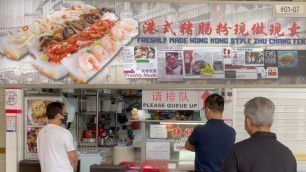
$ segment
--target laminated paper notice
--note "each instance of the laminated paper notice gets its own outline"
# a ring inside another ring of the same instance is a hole
[[[150,138],[167,138],[167,132],[166,125],[150,125]]]
[[[170,158],[170,143],[166,142],[146,142],[146,159],[151,160],[169,160]]]
[[[124,73],[127,79],[128,78],[157,78],[157,68],[156,51],[154,47],[142,46],[127,46],[123,48],[124,56]]]

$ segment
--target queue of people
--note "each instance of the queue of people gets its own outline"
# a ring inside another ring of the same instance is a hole
[[[206,98],[204,110],[208,122],[204,125],[196,126],[185,144],[185,149],[195,152],[195,171],[198,172],[297,172],[297,164],[295,158],[289,148],[277,141],[276,134],[271,132],[271,128],[274,118],[275,106],[271,100],[263,97],[256,97],[248,101],[245,105],[244,113],[245,117],[245,130],[251,137],[235,144],[236,131],[222,121],[222,114],[224,110],[224,101],[223,97],[217,94],[212,94]],[[39,132],[37,139],[38,156],[40,163],[42,172],[74,172],[77,168],[78,161],[71,133],[61,125],[66,123],[68,114],[65,105],[59,102],[52,102],[47,107],[46,112],[48,119],[48,124],[42,128]]]
[[[264,97],[256,97],[248,101],[245,105],[244,113],[245,117],[245,129],[250,136],[249,138],[234,144],[235,138],[235,133],[234,129],[226,126],[222,120],[222,114],[224,107],[224,101],[222,96],[216,94],[212,94],[206,99],[204,108],[206,117],[208,121],[205,125],[197,126],[186,142],[185,149],[195,152],[195,171],[198,172],[297,172],[297,165],[296,160],[289,148],[277,141],[276,134],[271,132],[271,128],[274,118],[275,107],[272,101]]]

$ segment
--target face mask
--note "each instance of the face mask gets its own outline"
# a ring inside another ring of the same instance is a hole
[[[61,115],[65,117],[62,119],[60,119],[62,123],[62,124],[66,124],[68,117],[68,115]]]

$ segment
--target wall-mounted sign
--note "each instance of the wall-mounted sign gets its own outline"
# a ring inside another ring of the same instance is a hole
[[[148,90],[143,90],[142,95],[142,109],[171,110],[199,110],[203,108],[203,103],[206,98],[206,91],[188,91],[184,90],[180,91],[164,90],[154,90],[156,91]]]
[[[16,130],[17,120],[16,122],[17,117],[15,116],[6,116],[6,132],[16,132]]]
[[[303,14],[304,12],[304,7],[303,5],[299,5],[295,4],[297,5],[276,5],[276,13],[279,14]]]
[[[26,5],[21,4],[10,7],[3,6],[0,8],[14,8],[19,10],[10,10],[3,18],[4,31],[0,35],[0,52],[4,58],[0,58],[0,84],[7,84],[135,84],[149,84],[163,82],[183,81],[185,83],[194,83],[193,79],[224,79],[228,80],[237,79],[265,79],[278,78],[286,73],[274,67],[263,68],[263,49],[267,50],[271,49],[280,51],[291,50],[302,50],[306,44],[306,31],[305,5],[301,3],[286,3],[286,5],[261,3],[249,4],[241,3],[229,4],[211,3],[207,4],[143,3],[118,2],[114,3],[87,0],[81,1],[77,0],[58,4],[57,1],[41,4],[38,16],[28,14],[36,14],[37,9],[29,9]],[[16,19],[14,11],[21,11]],[[20,22],[20,18],[27,18]],[[128,45],[128,49],[122,49]],[[93,6],[87,4],[98,4]]]
[[[5,89],[5,107],[6,113],[7,115],[12,114],[20,114],[22,113],[23,105],[23,90],[19,88],[12,88],[10,89]]]

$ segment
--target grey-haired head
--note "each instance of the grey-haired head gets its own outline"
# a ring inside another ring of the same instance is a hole
[[[273,122],[274,116],[275,106],[273,102],[271,100],[264,97],[255,97],[247,102],[244,106],[245,106],[244,112],[245,116],[249,118],[254,126],[258,127],[263,126],[267,126],[271,127]]]

